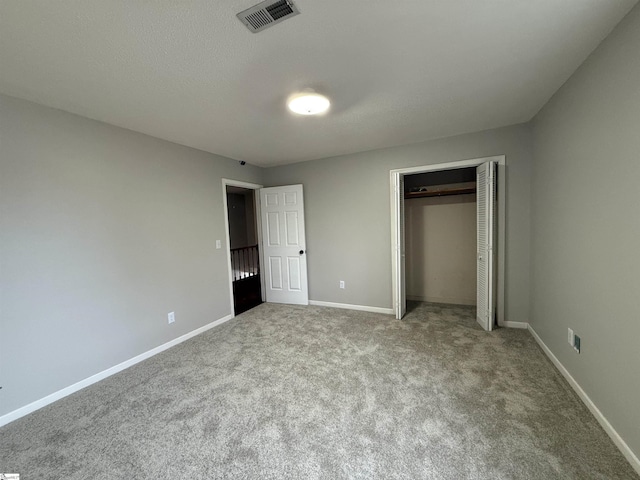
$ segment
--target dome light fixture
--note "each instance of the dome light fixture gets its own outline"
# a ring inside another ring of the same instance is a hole
[[[289,97],[287,104],[289,110],[295,113],[303,115],[317,115],[325,113],[330,108],[330,101],[326,96],[319,94],[310,89],[305,89],[305,90]]]

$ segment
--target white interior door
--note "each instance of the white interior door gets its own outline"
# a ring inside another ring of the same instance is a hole
[[[303,188],[302,184],[278,187],[264,188],[260,190],[263,247],[264,257],[266,302],[274,303],[297,304],[308,305],[307,268],[304,217]]]
[[[493,330],[495,315],[494,292],[494,248],[496,189],[496,164],[491,161],[477,167],[477,321],[485,330],[489,331]]]
[[[393,178],[394,203],[394,210],[398,227],[395,232],[394,243],[394,259],[396,276],[394,280],[395,294],[396,303],[394,308],[397,319],[402,319],[406,312],[406,281],[405,277],[406,273],[405,234],[404,197],[404,175],[397,172]]]

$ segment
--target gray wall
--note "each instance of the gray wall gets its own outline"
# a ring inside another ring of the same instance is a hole
[[[529,221],[531,138],[529,125],[518,125],[509,127],[415,144],[272,168],[265,170],[265,183],[270,186],[300,183],[304,185],[310,299],[314,300],[388,308],[392,308],[389,170],[398,168],[434,164],[488,156],[505,154],[507,161],[507,186],[506,321],[527,321],[529,308]],[[339,280],[346,280],[346,290],[339,289]]]
[[[16,99],[0,96],[0,307],[0,416],[218,319],[230,313],[221,176],[260,184],[262,170],[234,161]],[[176,323],[167,325],[167,312],[176,311]],[[223,249],[215,250],[215,239],[223,240]]]
[[[475,194],[413,198],[405,200],[406,294],[408,299],[449,304],[476,305],[477,285],[477,203]]]
[[[532,189],[532,305],[530,319],[532,326],[636,454],[640,456],[640,426],[638,406],[640,399],[640,196],[640,7],[636,6],[621,23],[556,94],[534,120],[535,156]],[[582,354],[576,354],[567,343],[567,327],[572,327],[582,340]]]

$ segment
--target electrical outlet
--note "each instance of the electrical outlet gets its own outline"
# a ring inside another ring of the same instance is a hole
[[[175,312],[172,312],[168,313],[168,324],[174,323],[175,321]]]
[[[573,347],[574,345],[574,333],[572,329],[570,328],[568,328],[568,341],[569,345]]]
[[[574,346],[573,344],[574,350],[578,353],[580,353],[581,349],[581,340],[579,336],[578,335],[574,335]]]
[[[345,289],[345,281],[342,281],[342,279],[339,283],[339,288],[341,289]]]
[[[216,240],[216,249],[221,249],[222,243],[221,245],[221,240]]]

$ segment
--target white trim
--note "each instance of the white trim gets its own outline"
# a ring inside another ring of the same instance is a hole
[[[509,321],[504,321],[501,326],[506,328],[527,329],[529,328],[529,324],[527,322]]]
[[[496,239],[498,243],[497,273],[496,309],[497,307],[497,322],[498,326],[504,326],[506,316],[505,311],[505,306],[506,300],[505,296],[506,256],[506,196],[507,192],[506,187],[506,157],[502,156],[497,162],[497,174],[498,178],[497,193],[498,213]]]
[[[364,311],[368,312],[386,314],[393,315],[395,311],[391,308],[377,307],[369,306],[346,304],[338,303],[321,301],[309,300],[309,305],[335,308],[339,308],[351,310]]]
[[[395,308],[400,302],[398,297],[399,285],[398,263],[396,259],[397,251],[397,239],[399,228],[399,221],[396,210],[396,194],[394,190],[395,180],[398,175],[403,175],[448,170],[478,166],[484,163],[492,161],[497,163],[498,173],[498,232],[497,287],[496,297],[497,321],[498,326],[504,326],[505,310],[505,289],[506,227],[506,159],[505,155],[494,156],[443,163],[396,169],[390,170],[391,227],[392,278],[392,304]]]
[[[472,167],[491,161],[498,162],[502,161],[506,157],[503,155],[495,156],[471,159],[451,162],[443,163],[438,163],[427,165],[412,167],[393,169],[389,172],[394,173],[400,173],[404,175],[409,174],[420,173],[432,171],[438,171]]]
[[[568,382],[584,403],[630,464],[635,471],[640,475],[640,461],[631,449],[613,427],[591,399],[569,372],[546,345],[535,331],[530,324],[527,328],[536,341],[548,357]]]
[[[80,381],[6,414],[0,417],[0,427],[50,404],[95,383],[134,365],[191,338],[232,319],[233,315],[228,315],[219,319],[141,354]]]
[[[228,217],[227,190],[227,186],[234,186],[257,191],[264,187],[261,185],[247,182],[224,178],[222,178],[223,202],[224,222],[225,226],[227,266],[228,270],[229,282],[230,310],[232,318],[235,316],[234,308],[233,287],[233,276],[231,263],[230,242],[230,233]],[[263,272],[263,256],[261,236],[261,217],[259,195],[254,194],[254,210],[256,226],[256,236],[258,244],[258,252],[260,271]],[[261,294],[263,299],[265,299],[265,291],[264,276],[261,274]]]
[[[247,189],[256,189],[263,188],[263,186],[259,184],[256,184],[248,182],[240,181],[232,179],[222,178],[222,182],[224,186],[234,186]],[[225,195],[226,193],[226,188],[225,190]]]

